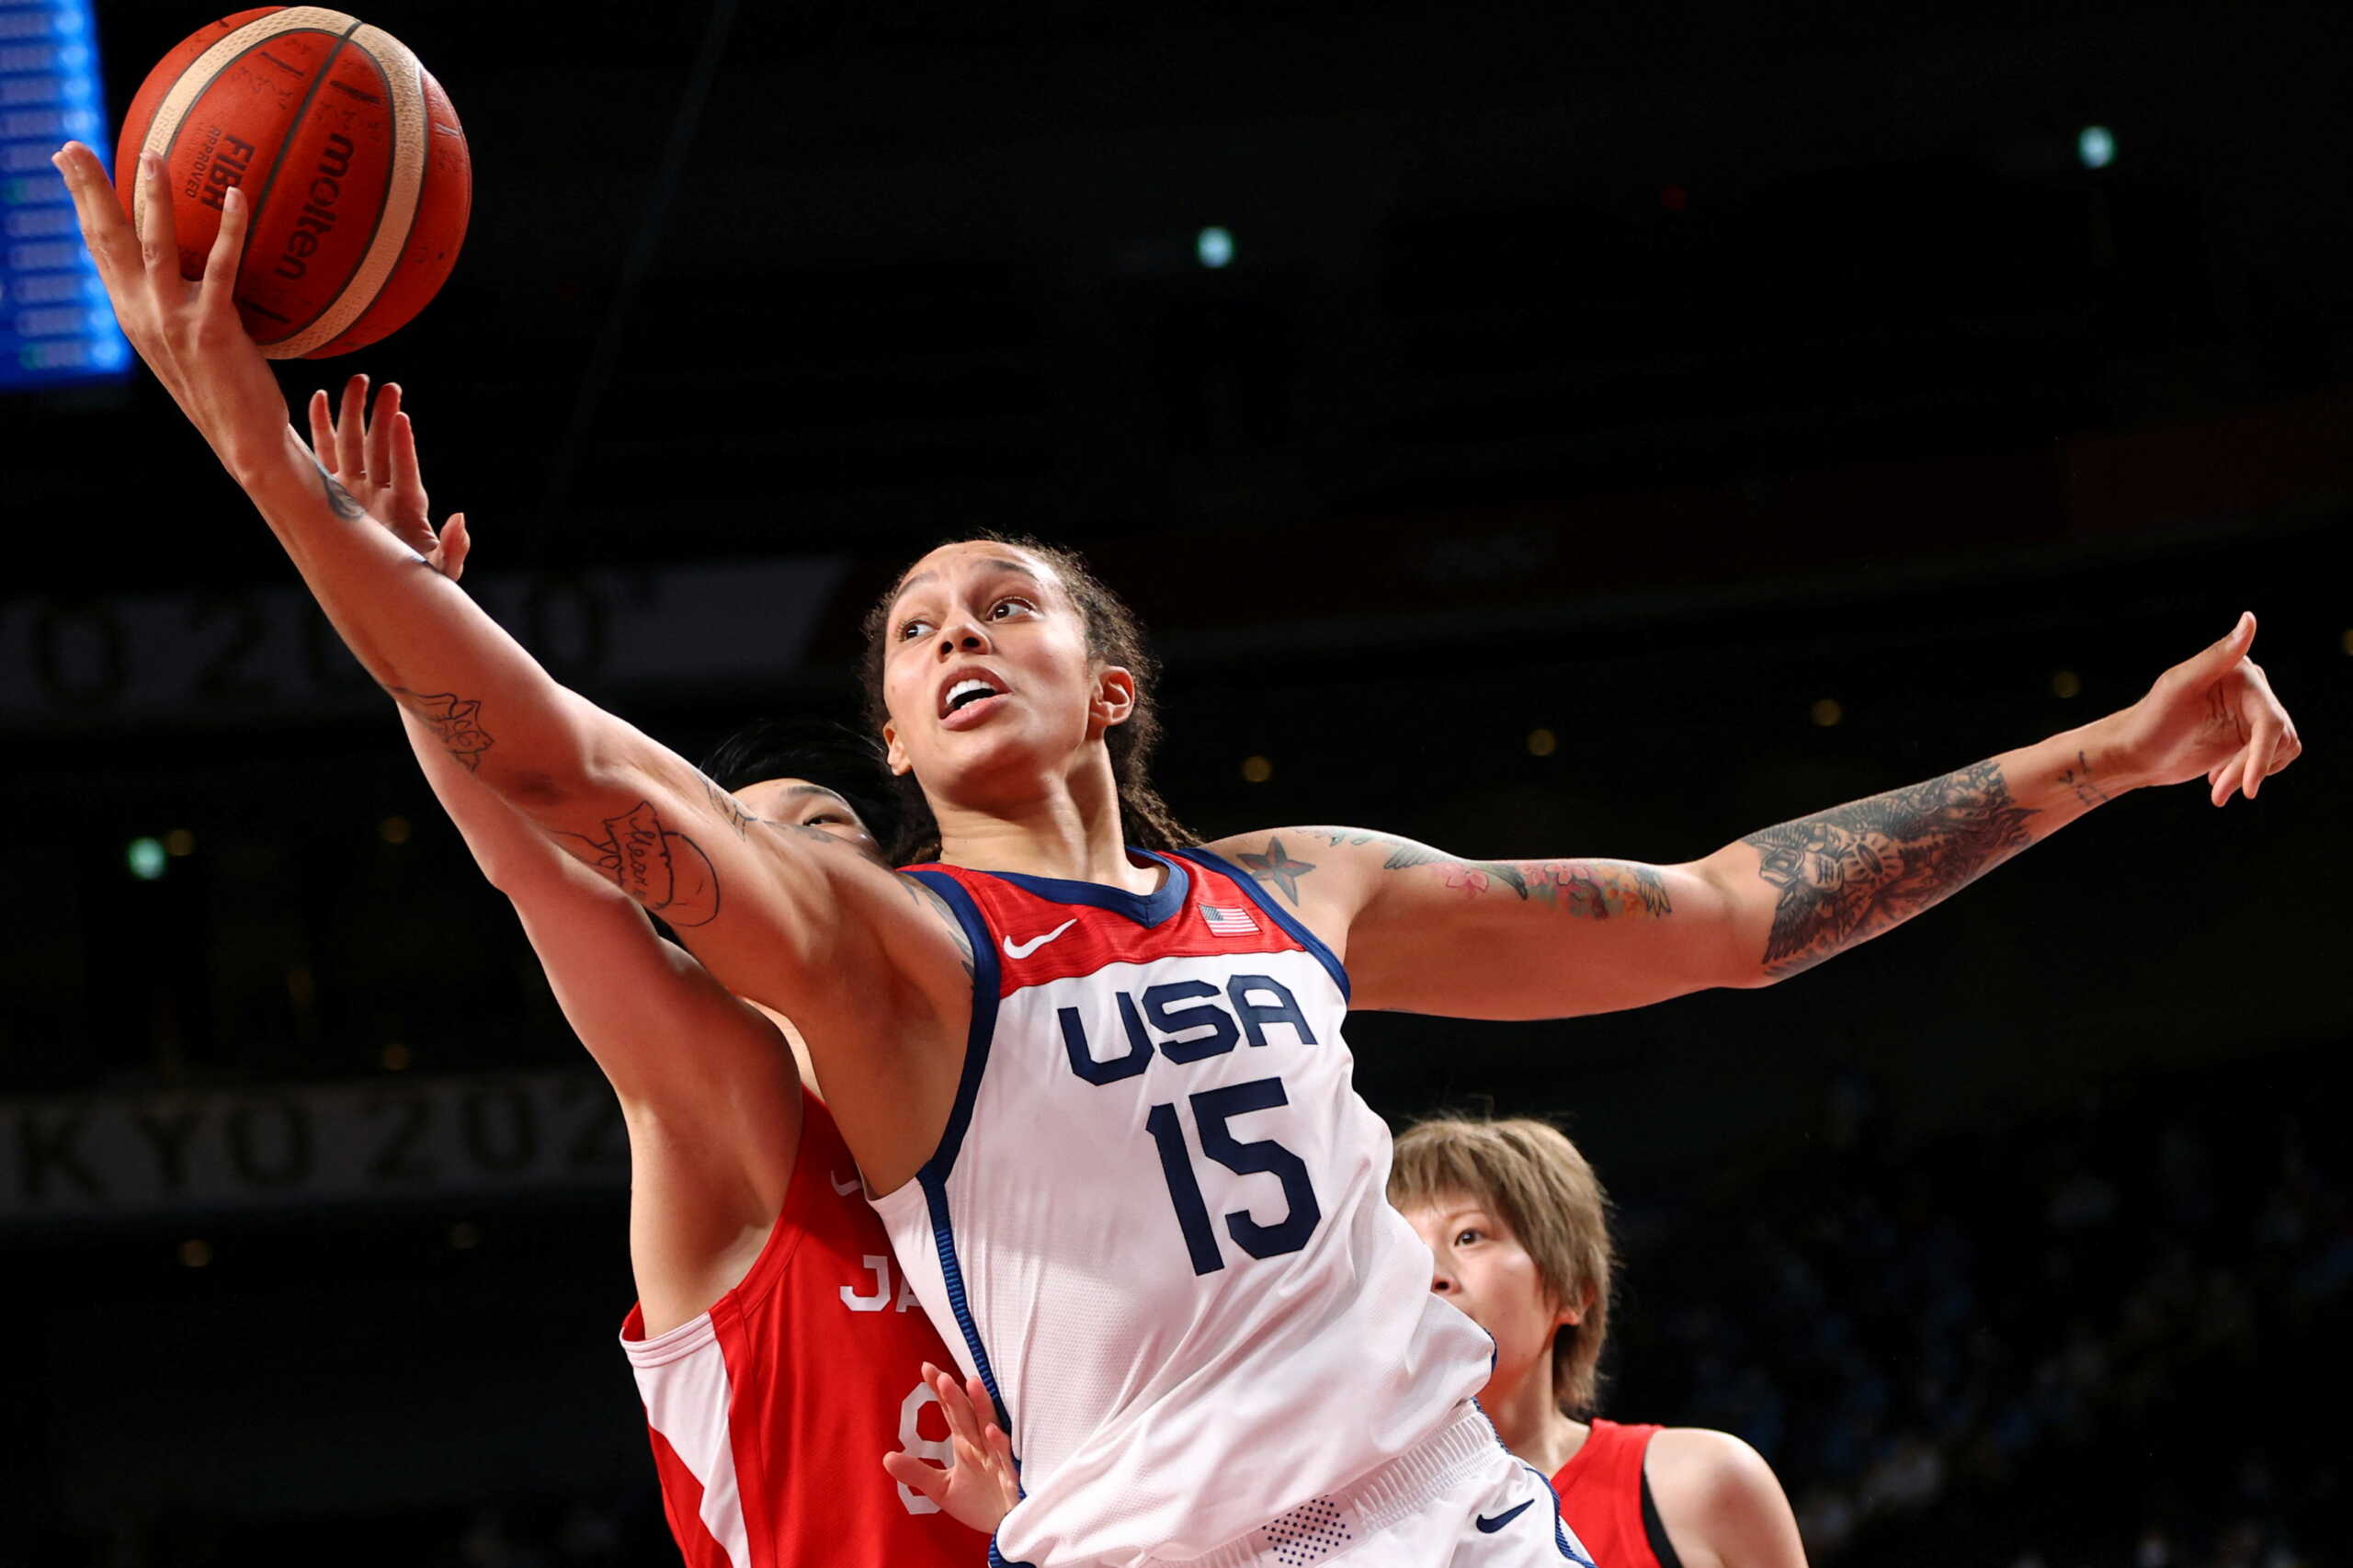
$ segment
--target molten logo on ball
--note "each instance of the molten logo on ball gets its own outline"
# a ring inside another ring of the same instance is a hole
[[[316,251],[320,239],[330,232],[337,220],[333,208],[341,191],[341,179],[348,173],[354,144],[348,137],[330,132],[308,195],[276,268],[278,275],[289,279],[301,278],[307,269],[306,259]]]

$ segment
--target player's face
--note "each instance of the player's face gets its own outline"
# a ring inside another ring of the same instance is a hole
[[[1088,652],[1085,620],[1050,565],[1015,546],[973,540],[939,547],[911,568],[893,600],[885,631],[884,698],[890,717],[883,734],[893,771],[913,771],[932,796],[980,806],[1033,787],[1040,773],[1071,767],[1084,747],[1130,711],[1134,687],[1127,671],[1097,664]]]
[[[1548,1379],[1550,1346],[1555,1328],[1581,1315],[1552,1301],[1535,1259],[1526,1251],[1501,1215],[1467,1194],[1449,1194],[1402,1210],[1432,1253],[1432,1290],[1468,1313],[1496,1342],[1495,1382],[1540,1375]]]
[[[834,790],[801,778],[789,777],[759,781],[734,791],[733,797],[744,809],[762,820],[811,828],[835,835],[879,861],[883,857],[881,847],[854,808]]]

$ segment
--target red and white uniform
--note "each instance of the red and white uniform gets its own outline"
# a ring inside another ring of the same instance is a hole
[[[1658,1425],[1624,1425],[1599,1419],[1592,1421],[1586,1440],[1552,1479],[1563,1517],[1597,1562],[1611,1568],[1676,1568],[1671,1546],[1666,1548],[1665,1564],[1653,1542],[1665,1540],[1643,1480],[1643,1467],[1649,1442],[1661,1428]]]
[[[947,1366],[949,1353],[893,1267],[884,1230],[863,1198],[857,1168],[824,1104],[806,1095],[803,1129],[783,1209],[762,1252],[744,1279],[702,1314],[653,1339],[645,1338],[641,1308],[632,1307],[620,1335],[643,1401],[666,1514],[688,1568],[904,1568],[981,1562],[987,1541],[884,1472],[880,1456],[893,1447],[947,1463],[946,1420],[918,1371],[923,1361]]]

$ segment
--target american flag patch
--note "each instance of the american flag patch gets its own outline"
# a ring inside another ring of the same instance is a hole
[[[1205,903],[1199,907],[1202,917],[1211,933],[1221,936],[1241,936],[1256,934],[1261,929],[1246,909],[1238,907],[1222,907]]]

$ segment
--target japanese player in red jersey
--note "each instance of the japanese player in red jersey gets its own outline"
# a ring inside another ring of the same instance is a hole
[[[1131,617],[1068,554],[1016,541],[961,540],[928,552],[886,587],[870,621],[869,693],[890,758],[937,829],[937,863],[895,875],[824,830],[762,820],[680,757],[564,687],[430,563],[431,528],[396,517],[396,540],[310,454],[230,297],[246,213],[232,201],[200,283],[183,280],[159,165],[139,236],[86,148],[60,153],[86,238],[128,337],[256,505],[349,647],[460,767],[573,858],[675,928],[717,984],[794,1019],[912,1286],[1013,1442],[1023,1492],[990,1547],[998,1558],[1058,1568],[1176,1562],[1492,1565],[1589,1561],[1555,1514],[1548,1480],[1507,1454],[1475,1405],[1492,1344],[1427,1289],[1428,1251],[1386,1200],[1389,1133],[1354,1091],[1341,1026],[1350,1006],[1486,1018],[1557,1017],[1643,1006],[1700,989],[1770,985],[1896,926],[2059,829],[2134,789],[2204,779],[2217,805],[2294,761],[2300,742],[2250,653],[2251,615],[2109,716],[1913,785],[1752,832],[1690,863],[1474,859],[1351,827],[1279,827],[1190,846],[1149,785],[1154,676]]]
[[[1598,1360],[1607,1336],[1614,1259],[1605,1192],[1581,1152],[1558,1130],[1539,1120],[1432,1119],[1398,1135],[1390,1182],[1392,1199],[1431,1250],[1430,1290],[1467,1312],[1495,1342],[1495,1365],[1479,1398],[1506,1448],[1552,1479],[1568,1523],[1601,1562],[1618,1568],[1804,1568],[1805,1557],[1790,1506],[1766,1460],[1737,1437],[1707,1429],[1623,1425],[1595,1416]]]

